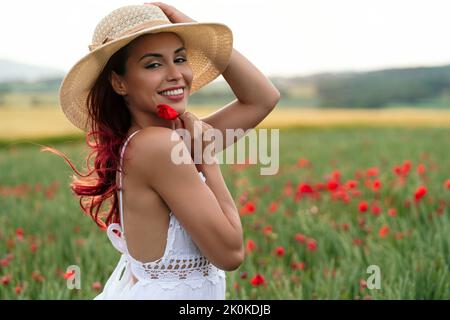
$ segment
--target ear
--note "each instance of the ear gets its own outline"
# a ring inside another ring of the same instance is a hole
[[[122,77],[116,73],[117,72],[112,71],[110,77],[110,82],[115,92],[120,95],[124,96],[127,94],[126,87],[125,83]]]

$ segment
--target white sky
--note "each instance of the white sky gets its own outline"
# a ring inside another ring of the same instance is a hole
[[[302,75],[326,71],[372,70],[388,67],[420,66],[446,64],[450,63],[450,1],[437,0],[290,0],[168,0],[164,1],[200,22],[220,22],[228,25],[233,32],[234,46],[266,75]],[[0,1],[0,58],[56,68],[66,71],[87,52],[94,28],[100,19],[113,10],[124,5],[137,4],[145,2],[118,0],[36,0],[8,1]]]

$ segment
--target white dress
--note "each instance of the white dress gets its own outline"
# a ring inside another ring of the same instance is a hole
[[[101,293],[94,298],[94,300],[105,299],[152,299],[177,300],[181,299],[210,300],[224,300],[226,289],[226,276],[224,271],[216,267],[204,257],[196,245],[172,212],[170,214],[166,245],[163,257],[152,262],[141,262],[133,258],[128,251],[123,230],[120,224],[116,223],[110,224],[107,229],[107,235],[115,248],[122,254],[115,269],[107,281]],[[119,200],[120,220],[123,224],[123,215],[122,190],[119,190]],[[122,164],[123,155],[128,142],[138,131],[136,131],[127,138],[121,151],[120,163]],[[204,173],[199,172],[200,178],[205,181]],[[122,176],[120,172],[119,180],[122,187]],[[132,275],[138,280],[135,284]],[[113,231],[118,231],[118,234]]]

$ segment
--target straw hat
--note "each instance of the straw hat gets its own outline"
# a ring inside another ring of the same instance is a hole
[[[216,78],[225,70],[231,56],[233,39],[232,32],[226,25],[219,23],[205,23],[193,22],[173,24],[159,7],[154,5],[132,5],[122,7],[113,11],[101,20],[95,28],[92,43],[89,47],[90,52],[81,59],[71,68],[62,81],[59,94],[60,104],[63,112],[72,123],[83,131],[89,131],[91,127],[88,117],[87,108],[87,95],[106,64],[113,54],[136,38],[144,34],[164,32],[174,32],[184,40],[188,62],[193,72],[193,77],[190,95]]]

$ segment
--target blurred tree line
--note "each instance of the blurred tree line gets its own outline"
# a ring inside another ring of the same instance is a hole
[[[280,107],[322,107],[359,108],[379,108],[394,104],[409,105],[419,104],[418,107],[434,107],[438,105],[445,108],[450,107],[450,65],[448,66],[395,69],[367,72],[341,73],[325,73],[299,77],[270,77],[270,79],[279,90],[281,94]],[[57,104],[57,95],[62,78],[50,79],[32,82],[0,82],[0,105],[9,103],[5,102],[5,96],[13,94],[21,96],[29,102],[31,106]],[[227,83],[223,79],[209,84],[189,97],[189,103],[196,105],[203,105],[220,107],[230,102],[236,98]]]
[[[407,69],[395,69],[361,73],[353,73],[330,75],[318,79],[316,83],[317,92],[321,107],[346,107],[353,108],[358,107],[377,108],[396,103],[401,104],[415,104],[430,98],[450,93],[450,66],[443,67],[411,68]]]

